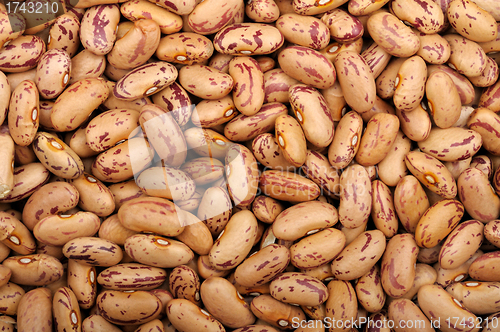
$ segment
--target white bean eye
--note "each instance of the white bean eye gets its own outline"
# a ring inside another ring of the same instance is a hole
[[[72,311],[70,316],[72,324],[75,325],[78,323],[78,319],[76,313],[73,311]]]
[[[284,320],[279,320],[278,323],[280,326],[284,327],[288,326],[288,322]]]
[[[246,54],[250,54],[253,52],[246,50],[244,50],[239,53]]]
[[[23,264],[27,264],[31,262],[32,260],[29,258],[21,258],[19,261]]]
[[[52,146],[58,149],[61,149],[62,151],[63,148],[61,144],[56,141],[52,141],[51,144]]]
[[[157,239],[156,242],[161,245],[169,245],[169,242],[165,240],[161,239]]]
[[[63,79],[63,83],[66,84],[68,83],[69,79],[69,75],[70,74],[66,73]]]
[[[154,92],[159,88],[157,87],[153,87],[149,88],[146,92],[146,95],[148,95]]]
[[[32,111],[32,121],[35,121],[37,119],[38,115],[38,109],[35,107]]]
[[[184,61],[187,60],[187,57],[180,55],[179,54],[176,58],[176,60],[180,61]]]
[[[278,141],[280,146],[283,147],[285,146],[285,142],[282,136],[278,136]]]
[[[9,240],[16,245],[19,245],[20,243],[20,241],[18,237],[14,236],[10,236]]]

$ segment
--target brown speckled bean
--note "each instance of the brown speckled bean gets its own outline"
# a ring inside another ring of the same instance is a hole
[[[209,313],[186,299],[174,299],[169,301],[167,306],[166,313],[170,322],[179,332],[186,332],[190,331],[194,328],[200,328],[208,332],[221,332],[225,330],[221,323]]]
[[[19,331],[35,331],[39,329],[42,330],[52,330],[53,326],[52,307],[52,294],[50,290],[46,288],[37,288],[26,293],[21,299],[18,306],[17,327]]]
[[[123,254],[119,246],[110,241],[93,237],[80,237],[66,243],[63,248],[63,254],[69,259],[73,259],[82,264],[93,266],[111,266],[116,264],[121,261]]]
[[[291,77],[303,83],[318,89],[325,89],[332,86],[335,82],[337,68],[323,55],[317,51],[308,47],[298,46],[291,46],[282,50],[278,56],[278,61],[283,71]]]
[[[312,16],[306,16],[293,13],[289,13],[280,16],[276,22],[276,26],[283,35],[286,40],[301,46],[309,47],[316,50],[320,50],[326,47],[330,40],[330,31],[323,21]]]
[[[51,256],[44,254],[33,254],[35,255],[16,256],[10,257],[3,261],[3,265],[11,269],[12,273],[10,281],[16,284],[34,286],[44,286],[59,280],[63,274],[63,267],[59,260]]]
[[[415,276],[415,266],[419,249],[412,234],[399,234],[393,237],[387,244],[386,250],[382,258],[381,271],[381,279],[382,285],[387,295],[398,298],[405,294],[412,287]]]
[[[119,325],[133,325],[146,323],[156,318],[160,315],[160,311],[162,307],[161,301],[154,295],[145,291],[135,291],[131,292],[111,290],[105,290],[99,294],[96,302],[100,313],[105,319],[114,324]]]

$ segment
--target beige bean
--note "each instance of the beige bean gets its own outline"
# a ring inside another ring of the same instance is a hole
[[[92,314],[83,320],[82,325],[82,331],[85,332],[118,332],[123,331],[116,326],[110,323],[105,319],[101,316],[96,314]]]
[[[350,328],[350,322],[355,320],[357,315],[358,305],[355,289],[350,282],[342,280],[333,280],[328,283],[328,291],[330,295],[326,303],[326,317],[333,319],[336,321],[342,321],[344,324],[339,324],[340,328],[336,326],[332,331],[348,331]]]
[[[417,225],[421,217],[430,206],[429,201],[426,194],[418,180],[413,175],[408,175],[401,179],[398,183],[394,192],[394,205],[400,221],[407,232],[414,233]]]
[[[362,133],[363,125],[362,119],[358,113],[354,111],[351,111],[344,115],[338,124],[336,129],[336,133],[330,146],[328,152],[329,161],[331,165],[339,169],[345,168],[352,160],[358,151],[360,138]]]
[[[489,152],[495,155],[500,154],[500,144],[498,144],[497,137],[500,133],[500,126],[498,126],[497,118],[499,117],[496,113],[486,108],[480,107],[475,110],[471,115],[466,125],[471,129],[477,132],[481,135],[483,143],[484,148]]]
[[[419,247],[430,248],[434,247],[440,243],[457,225],[460,221],[464,213],[464,207],[461,202],[453,199],[445,199],[435,203],[423,214],[416,227],[415,232],[415,240]]]
[[[354,110],[359,113],[363,113],[368,111],[375,105],[376,93],[375,77],[369,67],[369,63],[364,61],[361,55],[352,51],[347,51],[339,53],[334,62],[337,73],[337,77],[340,83],[347,104]],[[364,87],[362,89],[358,88],[360,86]]]
[[[284,103],[289,101],[289,96],[288,92],[290,87],[300,82],[286,74],[281,68],[276,68],[264,73],[264,82],[265,96],[264,101],[265,103],[272,102],[277,102]]]
[[[266,167],[273,169],[284,170],[294,170],[297,168],[294,166],[285,159],[284,154],[278,143],[278,142],[274,135],[269,133],[259,134],[252,142],[252,147],[253,153],[257,160]]]
[[[226,177],[228,192],[236,206],[245,207],[250,206],[256,195],[259,184],[259,172],[257,163],[255,158],[250,150],[244,146],[235,144],[228,149],[226,154],[225,161]]]
[[[435,158],[422,152],[412,151],[406,155],[405,162],[409,171],[428,189],[442,197],[447,198],[454,198],[457,193],[457,188],[456,183],[451,174],[441,162]]]
[[[479,248],[483,240],[483,232],[484,224],[476,220],[469,220],[460,224],[452,231],[443,244],[439,257],[440,266],[445,269],[452,269],[458,267],[470,259]]]
[[[469,268],[469,275],[474,279],[480,281],[500,281],[499,277],[495,270],[495,267],[498,266],[500,258],[500,251],[494,251],[492,252],[486,253],[476,258],[472,263]]]
[[[441,35],[437,34],[428,34],[421,32],[417,32],[414,30],[420,41],[420,47],[416,54],[423,58],[427,63],[439,65],[447,62],[450,56],[451,49],[448,43]]]
[[[359,278],[355,286],[356,294],[359,302],[363,307],[367,311],[372,313],[380,311],[383,307],[386,301],[386,295],[384,291],[380,282],[380,268],[375,264],[368,272]]]
[[[79,178],[68,181],[76,187],[80,194],[79,201],[79,207],[86,211],[95,213],[98,217],[108,217],[115,209],[115,203],[113,193],[100,181],[91,175],[84,173]]]
[[[264,75],[257,61],[251,57],[241,56],[232,59],[229,64],[229,73],[234,81],[234,86],[232,94],[234,104],[238,111],[247,116],[255,115],[261,108],[264,102],[265,93],[264,88]]]
[[[275,199],[296,202],[304,202],[316,199],[320,194],[320,189],[318,185],[312,181],[295,173],[286,171],[268,170],[262,173],[259,183],[259,187],[263,193]]]
[[[284,246],[276,244],[272,244],[263,248],[254,255],[250,256],[237,267],[235,273],[235,280],[240,284],[247,287],[253,287],[265,284],[273,279],[273,278],[284,270],[290,261],[290,251]],[[279,257],[276,260],[275,257]]]
[[[87,126],[85,132],[86,140],[88,145],[93,151],[100,152],[106,150],[122,140],[127,139],[131,136],[134,136],[135,131],[139,125],[139,112],[131,110],[120,109],[118,110],[110,110],[100,114],[91,120]]]
[[[489,242],[497,247],[499,247],[500,238],[499,229],[500,220],[493,220],[489,222],[484,226],[484,236]]]
[[[371,70],[375,79],[379,76],[386,67],[393,56],[384,49],[375,42],[374,42],[367,48],[361,54],[361,56],[365,61]]]
[[[306,157],[307,149],[305,136],[298,121],[289,115],[283,114],[276,118],[275,128],[277,141],[285,159],[294,166],[298,167],[304,164]]]
[[[154,295],[148,292],[144,291],[125,292],[113,290],[106,290],[101,292],[97,298],[97,305],[100,315],[110,322],[117,325],[131,325],[142,324],[153,320],[159,316],[162,305],[159,299]]]
[[[317,51],[307,47],[299,46],[290,46],[279,52],[278,61],[283,71],[291,77],[303,83],[318,89],[325,89],[334,85],[336,75],[336,71],[338,71],[326,57]],[[298,64],[304,64],[304,66],[300,65]]]
[[[444,28],[445,22],[444,14],[439,5],[429,0],[425,0],[420,3],[404,0],[397,0],[390,4],[390,10],[400,19],[404,22],[412,26],[421,32],[428,34],[432,34],[440,32]]]
[[[307,140],[314,145],[320,147],[326,147],[333,141],[334,129],[333,120],[329,109],[324,98],[319,91],[306,85],[298,84],[290,87],[289,92],[290,103],[297,119],[301,125]]]
[[[1,224],[0,231],[0,238],[2,243],[17,253],[22,255],[26,255],[34,253],[36,248],[36,244],[34,238],[26,226],[17,218],[9,213],[9,211],[2,211],[0,214],[0,220]]]
[[[6,46],[13,40],[14,40],[23,34],[26,28],[26,21],[24,17],[20,13],[10,12],[7,11],[2,8],[0,15],[2,22],[2,32],[0,36],[0,47]]]
[[[482,8],[474,2],[468,0],[462,1],[455,0],[457,1],[451,1],[447,10],[447,14],[450,24],[455,30],[457,32],[469,40],[477,42],[486,42],[494,40],[497,36],[497,31],[496,20],[489,12]]]
[[[184,24],[189,26],[193,31],[202,35],[209,35],[217,32],[230,23],[232,19],[234,19],[240,9],[244,9],[244,4],[235,0],[228,2],[213,0],[207,3],[198,3],[187,17],[187,22]],[[207,16],[211,19],[206,20]]]
[[[153,150],[150,146],[148,141],[141,137],[134,137],[99,154],[94,160],[92,164],[92,174],[98,179],[104,182],[111,182],[115,183],[128,180],[151,164],[153,157]]]
[[[25,36],[20,36],[9,43],[9,47],[5,47],[0,50],[0,71],[12,73],[22,72],[36,67],[46,49],[44,41],[40,37],[33,35],[23,35]]]
[[[297,204],[281,212],[276,218],[272,226],[273,232],[276,237],[283,240],[294,241],[300,238],[314,233],[318,231],[335,225],[338,220],[337,210],[330,204],[317,201],[310,201]],[[302,222],[298,222],[298,220],[302,220]],[[306,215],[308,218],[304,219]]]
[[[201,63],[210,58],[214,51],[213,42],[204,36],[190,32],[185,32],[183,33],[177,33],[169,34],[161,39],[156,52],[157,57],[161,60],[176,63],[190,65],[197,63]]]
[[[394,236],[397,232],[398,228],[398,221],[394,206],[393,196],[388,186],[379,180],[374,180],[372,183],[372,203],[371,216],[376,228],[382,231],[387,238]]]
[[[469,281],[467,282],[455,283],[447,287],[446,290],[449,293],[469,310],[476,315],[481,315],[490,314],[498,311],[498,304],[496,299],[500,290],[500,283],[496,282],[481,282]]]
[[[70,131],[78,128],[85,121],[95,108],[97,108],[102,102],[106,100],[109,94],[109,90],[103,79],[99,78],[91,78],[78,81],[67,88],[56,100],[51,111],[51,121],[55,129],[59,131]],[[68,108],[74,111],[68,113]]]
[[[425,61],[420,56],[416,55],[404,61],[400,67],[396,78],[394,87],[395,87],[394,95],[393,99],[396,109],[400,110],[403,112],[410,112],[419,106],[424,96],[425,90],[425,85],[427,77],[427,69]]]
[[[420,150],[442,161],[457,161],[466,159],[472,156],[481,148],[482,142],[482,137],[476,132],[472,130],[468,130],[463,128],[452,127],[447,129],[436,128],[432,129],[427,139],[419,142],[418,143]]]
[[[80,37],[83,46],[94,54],[99,55],[106,55],[112,50],[116,37],[117,28],[120,18],[120,10],[118,4],[103,4],[101,5],[93,6],[87,10],[81,22]]]
[[[78,305],[83,309],[88,309],[94,306],[97,295],[97,288],[96,277],[97,275],[95,267],[81,264],[72,259],[68,259],[67,275],[67,282],[69,287],[74,293],[78,301]]]
[[[291,3],[293,3],[293,8],[296,13],[303,15],[314,15],[323,13],[340,6],[347,2],[346,0],[330,0],[321,2],[317,2],[309,0],[295,0]]]
[[[50,215],[64,212],[73,208],[78,204],[80,194],[76,188],[73,185],[62,182],[55,182],[42,186],[31,195],[23,210],[23,214],[22,219],[24,224],[31,230],[42,219]]]
[[[448,42],[451,49],[451,54],[447,64],[453,69],[456,69],[459,73],[469,77],[475,77],[480,75],[486,67],[486,56],[482,48],[475,42],[459,35],[455,34],[451,34],[443,36]]]
[[[313,277],[311,277],[303,273],[285,272],[276,277],[270,284],[271,296],[276,299],[284,303],[297,304],[307,306],[315,306],[325,302],[328,297],[327,287],[319,280]]]
[[[116,84],[113,91],[114,96],[118,99],[130,101],[148,96],[161,90],[175,81],[178,75],[177,69],[172,64],[165,62],[156,62],[152,63],[149,63],[136,67],[121,78]]]
[[[395,322],[395,326],[394,331],[399,332],[414,331],[418,329],[420,331],[432,332],[435,331],[434,327],[418,306],[410,300],[406,299],[396,299],[389,304],[388,311],[388,318]],[[415,326],[418,321],[418,328]]]
[[[480,325],[476,316],[468,311],[458,300],[453,297],[438,285],[426,285],[421,287],[418,293],[418,300],[420,308],[425,315],[430,319],[434,320],[438,320],[441,322],[440,327],[441,331],[447,332],[454,331],[479,331],[479,327]],[[465,324],[462,326],[452,324],[450,317],[458,317],[463,318]]]
[[[116,41],[112,49],[107,55],[107,59],[109,64],[119,69],[132,69],[145,63],[155,52],[159,44],[161,33],[159,25],[154,20],[148,19],[134,21],[134,27],[129,30],[122,38]]]
[[[176,201],[177,200],[185,200],[190,198],[195,192],[196,186],[193,180],[185,172],[169,167],[152,167],[143,171],[136,179],[137,184],[146,195],[150,196],[166,198]]]
[[[47,43],[47,49],[61,49],[66,52],[72,57],[75,55],[79,48],[80,44],[80,20],[76,17],[70,13],[66,13],[56,18],[50,29],[48,38]]]
[[[257,235],[257,220],[252,212],[243,210],[234,214],[226,225],[223,231],[215,242],[209,254],[209,260],[211,265],[220,270],[228,270],[233,268],[241,263],[249,253]]]
[[[229,121],[235,118],[238,114],[234,104],[233,99],[230,95],[226,95],[226,96],[220,99],[212,100],[203,100],[196,105],[196,112],[193,112],[191,117],[192,121],[196,126],[204,128],[212,128],[224,124]]]
[[[270,25],[258,23],[237,23],[225,27],[217,33],[213,40],[214,47],[219,53],[233,55],[258,55],[269,54],[280,48],[284,42],[284,37],[278,29]],[[251,40],[243,36],[252,36]],[[262,39],[258,37],[262,35]]]
[[[180,265],[173,269],[169,276],[169,286],[172,291],[173,297],[179,299],[184,299],[188,300],[194,304],[199,306],[201,298],[200,297],[200,280],[198,276],[194,270],[189,267],[185,265]]]
[[[381,279],[382,285],[388,296],[399,298],[409,291],[413,284],[415,276],[415,266],[419,249],[412,234],[399,234],[391,238],[387,244],[386,250],[382,258],[381,273]]]
[[[24,146],[31,144],[34,139],[39,126],[39,95],[38,90],[34,82],[29,80],[21,82],[12,92],[10,103],[8,117],[7,116],[10,134],[12,138],[17,145]]]
[[[258,220],[267,223],[273,223],[278,215],[284,210],[284,206],[278,201],[272,198],[265,196],[257,196],[254,200],[252,204],[252,210],[254,214]]]
[[[302,169],[309,178],[319,185],[322,190],[326,194],[331,196],[334,195],[336,196],[340,194],[340,180],[337,169],[334,167],[332,167],[328,161],[327,157],[317,152],[313,151],[308,151],[306,158],[306,161],[302,167]]]
[[[45,132],[38,132],[35,136],[33,143],[33,149],[39,160],[41,160],[46,168],[55,175],[65,179],[75,179],[79,177],[83,174],[84,168],[83,164],[79,156],[67,145],[55,135]]]
[[[168,10],[154,4],[148,1],[143,1],[137,0],[135,1],[128,1],[120,6],[120,13],[126,18],[134,22],[143,19],[151,19],[158,23],[160,30],[163,34],[172,34],[182,30],[182,18]]]
[[[63,248],[63,254],[69,259],[73,259],[82,264],[93,266],[111,266],[116,264],[121,261],[123,254],[119,246],[112,242],[107,240],[93,237],[80,237],[66,243]]]
[[[226,279],[218,277],[212,277],[202,282],[200,289],[201,298],[208,312],[223,324],[231,328],[239,328],[254,323],[255,317],[250,309],[250,307],[237,292],[234,286]]]
[[[343,226],[350,228],[355,228],[360,226],[369,218],[372,205],[372,195],[371,182],[368,174],[364,167],[360,165],[353,164],[344,170],[340,178],[340,204],[338,209],[339,219]]]
[[[364,166],[372,166],[384,159],[389,152],[397,136],[399,125],[399,120],[395,115],[379,113],[373,116],[368,123],[365,131],[361,139],[359,148],[355,158],[357,162]],[[385,128],[382,131],[381,128]]]
[[[474,168],[469,168],[463,172],[458,179],[457,182],[458,191],[461,202],[462,201],[467,212],[471,217],[484,223],[496,219],[500,216],[500,199],[494,191],[490,184],[486,175],[478,169]],[[489,204],[483,204],[486,200]]]
[[[301,46],[309,47],[313,49],[318,50],[325,48],[328,44],[330,39],[330,32],[327,26],[320,19],[310,16],[305,16],[294,13],[286,13],[288,14],[281,15],[276,22],[276,26],[281,33],[282,33],[286,40]]]
[[[0,199],[0,202],[5,203],[15,202],[28,197],[35,191],[43,185],[49,180],[50,172],[40,163],[35,162],[20,166],[14,168],[14,185],[12,191],[7,194],[4,198]]]
[[[392,55],[400,57],[407,57],[411,56],[417,52],[421,43],[415,33],[395,16],[386,12],[379,12],[371,15],[367,23],[367,28],[370,35],[376,43],[386,51]]]
[[[234,79],[229,75],[210,67],[197,64],[187,66],[183,66],[179,72],[179,82],[185,90],[201,98],[210,100],[219,99],[229,94],[234,86]]]
[[[183,219],[177,213],[175,205],[170,201],[166,199],[157,197],[146,197],[133,199],[125,203],[118,211],[118,216],[123,226],[131,230],[139,232],[152,232],[167,236],[174,236],[178,235],[183,231],[184,227]],[[165,215],[171,216],[169,219],[165,219]],[[150,212],[144,216],[144,211]]]
[[[183,299],[173,299],[168,303],[166,312],[169,320],[176,329],[181,332],[186,332],[190,331],[194,328],[200,328],[208,332],[221,332],[225,330],[221,323],[206,311],[187,300]],[[187,316],[186,313],[190,313]]]
[[[344,248],[346,241],[345,235],[339,230],[333,228],[329,228],[307,236],[290,247],[291,262],[295,267],[303,269],[315,268],[319,266],[327,263],[336,258]]]
[[[53,299],[53,312],[54,326],[57,331],[63,331],[72,330],[77,331],[81,330],[82,319],[79,305],[75,294],[70,288],[66,287],[62,287],[54,294]]]
[[[17,327],[19,331],[34,331],[39,329],[42,330],[52,330],[53,326],[52,295],[51,291],[46,288],[36,288],[26,293],[19,302],[17,320]]]
[[[210,230],[201,220],[194,215],[186,211],[182,211],[183,221],[186,225],[182,233],[176,236],[176,239],[181,241],[199,255],[205,255],[209,253],[214,243]]]
[[[21,299],[24,298],[25,293],[24,289],[20,286],[12,282],[8,282],[8,283],[0,287],[0,300],[2,300],[3,305],[0,309],[0,313],[8,315],[15,315],[18,311],[18,307]]]
[[[402,112],[396,109],[396,114],[400,121],[400,127],[404,134],[413,141],[419,142],[426,139],[429,136],[432,125],[428,112],[420,105],[410,112]]]
[[[7,126],[0,126],[0,143],[3,147],[0,153],[0,158],[2,165],[0,168],[0,198],[3,198],[9,194],[13,190],[14,186],[14,167],[15,149],[15,145],[14,141],[10,135],[9,130]]]
[[[449,66],[443,65],[429,65],[428,68],[428,75],[430,76],[433,72],[437,71],[441,71],[446,73],[452,80],[459,94],[462,105],[471,103],[474,101],[476,92],[474,91],[474,87],[468,78],[458,72],[454,69]]]
[[[200,156],[221,159],[225,158],[227,151],[232,144],[226,137],[213,130],[209,129],[204,129],[193,127],[186,130],[184,134],[188,148],[193,151]]]
[[[302,309],[299,307],[284,303],[275,299],[271,296],[266,294],[254,298],[251,303],[251,309],[257,318],[274,327],[281,329],[285,328],[290,330],[294,321],[302,321],[306,319],[306,317]]]
[[[106,67],[106,58],[102,55],[97,55],[85,49],[79,53],[74,56],[71,60],[72,66],[68,83],[72,84],[82,79],[88,78],[99,77],[103,74]]]
[[[353,280],[362,276],[369,272],[374,265],[382,256],[386,247],[386,242],[384,234],[378,230],[372,230],[360,234],[350,243],[343,250],[333,261],[331,265],[333,274],[337,279],[344,280]]]
[[[10,257],[4,260],[2,264],[11,269],[12,273],[10,281],[16,284],[34,286],[44,286],[59,280],[62,276],[63,272],[63,267],[59,260],[51,256],[43,254],[32,254],[34,255],[16,256]]]
[[[195,257],[191,249],[182,242],[159,236],[142,234],[137,234],[127,238],[124,245],[125,251],[134,261],[151,266],[165,268],[172,268],[182,264],[186,264]]]
[[[166,272],[162,269],[135,263],[126,263],[120,264],[108,268],[101,272],[97,278],[97,282],[108,289],[125,291],[130,290],[146,290],[153,289],[161,285],[167,278]]]
[[[100,221],[98,216],[91,212],[77,212],[76,214],[70,215],[50,215],[40,220],[33,229],[33,234],[40,242],[54,246],[62,246],[69,241],[81,237],[86,237],[95,235],[99,229],[100,225]]]
[[[436,285],[437,284],[443,287],[447,287],[454,282],[458,282],[466,279],[469,275],[469,269],[472,263],[479,257],[484,253],[479,249],[470,259],[460,266],[454,269],[443,269],[438,262],[435,264],[433,266],[437,273]]]

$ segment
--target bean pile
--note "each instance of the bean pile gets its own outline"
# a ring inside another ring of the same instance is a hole
[[[499,0],[248,0],[83,0],[63,3],[64,13],[47,15],[37,21],[0,4],[0,287],[0,330],[26,332],[156,332],[399,331],[500,331],[500,12]],[[50,0],[26,0],[26,6],[49,5]]]

